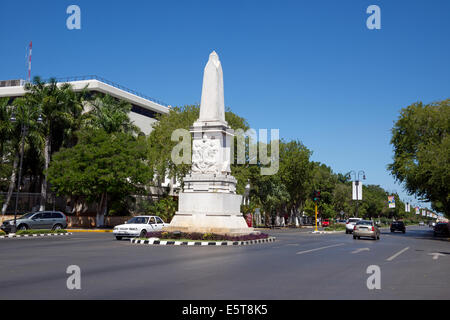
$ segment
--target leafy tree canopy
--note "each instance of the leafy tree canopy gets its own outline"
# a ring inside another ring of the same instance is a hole
[[[392,131],[392,138],[391,143],[394,149],[393,163],[389,165],[388,169],[398,182],[404,183],[406,190],[411,194],[416,194],[423,200],[433,202],[435,207],[450,217],[450,99],[427,105],[416,103],[402,110],[401,114]]]
[[[103,130],[91,130],[80,131],[79,142],[74,148],[64,149],[55,154],[48,172],[49,180],[53,188],[59,195],[78,196],[85,196],[90,201],[96,201],[103,195],[113,195],[118,198],[132,194],[138,194],[144,192],[144,187],[151,180],[151,173],[146,160],[146,143],[143,137],[134,137],[130,134],[122,133],[109,134]]]
[[[157,178],[162,180],[166,177],[182,179],[190,170],[190,165],[185,165],[175,166],[171,158],[173,148],[179,143],[171,140],[173,132],[178,129],[188,130],[199,117],[200,109],[199,105],[190,105],[188,106],[172,108],[169,113],[159,116],[158,122],[153,125],[153,130],[148,139],[149,143],[149,160],[152,167]],[[231,128],[235,130],[239,129],[248,130],[248,125],[245,119],[240,117],[229,110],[225,114],[226,120]]]

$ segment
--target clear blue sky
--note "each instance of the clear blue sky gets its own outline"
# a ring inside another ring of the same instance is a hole
[[[386,171],[386,165],[391,161],[390,130],[401,109],[417,101],[430,102],[450,97],[450,0],[417,1],[396,0],[249,1],[184,0],[176,1],[102,1],[29,0],[25,1],[0,1],[0,79],[25,78],[25,47],[33,40],[33,74],[44,78],[96,74],[159,99],[173,106],[198,103],[200,99],[203,69],[212,50],[218,51],[224,68],[226,104],[236,113],[246,118],[253,128],[279,128],[284,139],[299,139],[314,152],[313,160],[322,162],[343,173],[353,170],[365,170],[370,184],[378,184],[407,198],[403,190]],[[82,30],[70,32],[66,27],[66,9],[71,3],[81,7]],[[380,5],[382,15],[382,29],[373,31],[366,28],[366,8],[372,4]]]

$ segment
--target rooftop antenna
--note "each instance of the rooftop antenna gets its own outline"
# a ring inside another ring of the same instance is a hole
[[[29,47],[29,51],[27,53],[27,57],[28,74],[28,78],[27,76],[28,82],[31,82],[31,75],[32,57],[32,41],[30,41]]]

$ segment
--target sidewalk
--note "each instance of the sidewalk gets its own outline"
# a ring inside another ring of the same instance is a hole
[[[74,233],[112,233],[113,231],[113,229],[65,229],[69,232]]]

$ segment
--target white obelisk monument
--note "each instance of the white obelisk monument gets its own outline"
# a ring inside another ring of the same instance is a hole
[[[236,194],[236,180],[231,174],[230,163],[232,139],[234,131],[230,129],[225,119],[224,88],[222,67],[217,52],[212,52],[204,71],[203,86],[199,119],[194,124],[191,130],[193,138],[192,172],[184,178],[184,189],[179,198],[179,209],[166,231],[194,232],[236,235],[246,235],[254,232],[253,228],[249,228],[240,210],[242,196]]]

